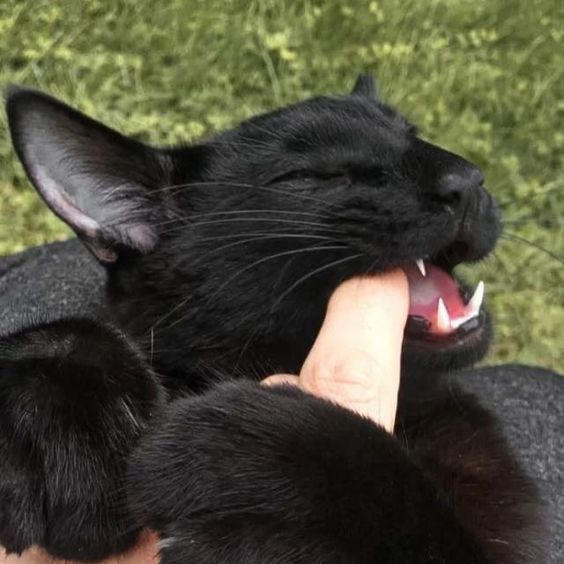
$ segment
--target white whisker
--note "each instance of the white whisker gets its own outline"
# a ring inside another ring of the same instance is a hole
[[[286,290],[282,294],[278,299],[272,306],[271,311],[272,311],[282,302],[285,297],[289,294],[297,287],[301,284],[314,276],[319,273],[330,268],[349,261],[358,258],[363,255],[359,253],[354,255],[343,258],[322,266],[316,269],[301,277]]]
[[[291,256],[303,253],[323,251],[334,250],[343,250],[349,248],[344,245],[338,245],[326,246],[313,246],[285,251],[264,257],[251,263],[238,271],[224,282],[208,299],[208,301],[212,300],[232,282],[243,273],[255,267],[268,261],[287,256]],[[154,329],[175,312],[189,301],[190,297],[187,297],[178,304],[170,311],[153,324],[152,329]],[[160,329],[160,331],[169,330],[185,318],[181,317],[172,323]]]

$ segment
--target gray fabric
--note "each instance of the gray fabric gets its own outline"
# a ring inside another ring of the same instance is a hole
[[[0,258],[0,335],[8,333],[41,321],[49,321],[68,316],[105,317],[103,303],[105,274],[104,270],[78,240],[73,239],[30,249],[9,257]]]
[[[494,413],[501,422],[505,435],[529,476],[533,477],[538,485],[545,505],[549,536],[550,558],[546,561],[551,564],[564,564],[564,377],[552,371],[520,365],[504,365],[495,367],[467,370],[452,374],[450,378],[468,391],[479,397],[480,403]]]
[[[550,564],[563,564],[564,554],[564,378],[550,371],[537,368],[514,365],[460,371],[448,377],[480,398],[481,403],[495,413],[501,421],[506,437],[527,471],[538,482],[547,510],[551,531],[551,547]],[[0,334],[10,332],[37,320],[49,320],[71,315],[105,317],[103,291],[105,275],[103,270],[77,240],[30,249],[12,257],[0,259]]]

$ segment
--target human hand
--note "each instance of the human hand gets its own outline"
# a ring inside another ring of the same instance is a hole
[[[394,426],[400,375],[400,361],[403,332],[407,317],[409,302],[407,279],[402,270],[396,270],[382,275],[350,279],[339,286],[331,296],[323,326],[306,360],[299,376],[281,374],[268,377],[263,383],[270,385],[285,383],[297,385],[310,393],[330,400],[370,418],[392,433]]]

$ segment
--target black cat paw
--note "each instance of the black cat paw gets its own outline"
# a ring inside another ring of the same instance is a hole
[[[130,504],[142,523],[158,531],[161,537],[161,560],[162,564],[206,563],[344,563],[421,564],[437,563],[478,564],[486,561],[419,467],[394,438],[371,422],[349,411],[289,387],[267,387],[241,382],[220,385],[203,396],[173,401],[163,419],[143,437],[133,454],[127,480]]]
[[[31,328],[0,340],[0,544],[9,552],[20,553],[33,544],[41,546],[53,556],[66,559],[98,559],[128,548],[137,538],[138,528],[130,517],[125,500],[123,482],[128,455],[162,400],[162,393],[151,372],[121,334],[105,326],[87,320],[67,320]]]

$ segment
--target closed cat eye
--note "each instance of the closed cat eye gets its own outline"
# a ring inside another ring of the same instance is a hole
[[[351,170],[351,175],[354,180],[363,183],[371,184],[375,181],[392,175],[391,173],[383,168],[376,166],[367,167],[357,168]]]
[[[344,179],[350,180],[350,176],[347,172],[342,170],[330,171],[315,171],[304,169],[300,169],[284,173],[276,176],[267,182],[267,185],[277,184],[278,183],[305,180],[321,180]]]

